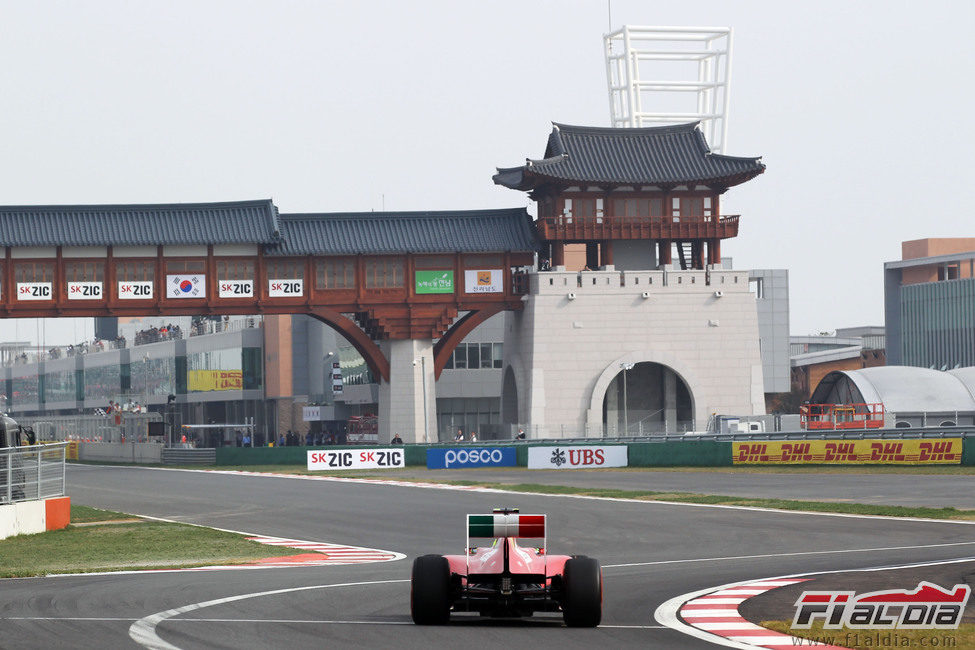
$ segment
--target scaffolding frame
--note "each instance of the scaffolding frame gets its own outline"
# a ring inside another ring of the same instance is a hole
[[[698,121],[713,153],[721,153],[726,150],[728,130],[727,119],[730,95],[732,43],[732,29],[727,27],[656,27],[624,26],[619,30],[603,35],[611,119],[612,127],[638,127]],[[697,78],[671,79],[643,79],[640,68],[643,62],[697,63]],[[696,111],[679,112],[651,110],[657,99],[664,95],[681,98],[689,93],[696,94]]]

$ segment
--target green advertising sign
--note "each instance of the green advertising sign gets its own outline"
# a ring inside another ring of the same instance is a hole
[[[454,293],[454,271],[415,271],[415,290],[417,294],[445,294]]]

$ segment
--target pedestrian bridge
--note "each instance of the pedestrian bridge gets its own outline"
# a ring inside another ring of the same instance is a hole
[[[454,347],[480,322],[505,309],[520,309],[522,289],[513,269],[532,263],[537,243],[530,217],[525,209],[461,211],[281,215],[271,200],[217,203],[130,205],[0,206],[0,317],[9,318],[255,314],[307,314],[339,330],[361,353],[376,377],[390,381],[389,359],[378,343],[389,340],[440,340],[433,369],[437,377]]]

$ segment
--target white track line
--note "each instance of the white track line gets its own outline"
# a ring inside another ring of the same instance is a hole
[[[155,631],[158,624],[176,616],[208,607],[254,598],[304,591],[344,587],[409,582],[409,580],[385,580],[377,581],[358,582],[308,586],[257,592],[222,598],[192,604],[152,614],[136,621],[129,627],[129,635],[132,640],[150,650],[179,650],[179,648],[161,639]]]
[[[965,542],[904,546],[867,548],[796,552],[762,554],[738,556],[727,556],[707,558],[696,558],[607,565],[603,565],[602,569],[688,563],[752,559],[760,559],[772,557],[784,557],[829,554],[839,554],[922,549],[960,546],[969,545],[975,545],[975,541]]]
[[[654,619],[662,625],[713,644],[745,650],[754,650],[759,646],[741,641],[739,637],[734,639],[721,637],[688,624],[681,620],[678,616],[682,606],[690,601],[719,591],[771,583],[773,587],[792,582],[792,579],[841,573],[872,572],[969,562],[974,561],[975,557],[953,559],[855,569],[832,570],[779,576],[754,580],[747,580],[708,588],[674,597],[661,604],[654,613]],[[695,611],[695,617],[705,616],[703,612],[712,612],[706,615],[712,617],[728,616],[730,611],[737,615],[737,608],[720,607],[713,609]],[[811,644],[804,641],[794,647],[804,647]],[[780,643],[781,639],[775,641],[768,639],[769,643]],[[777,634],[769,630],[770,635]]]

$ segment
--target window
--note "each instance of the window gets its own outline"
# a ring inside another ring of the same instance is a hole
[[[417,256],[414,260],[414,267],[417,269],[454,269],[454,257],[443,255],[438,256]]]
[[[205,259],[195,259],[193,260],[174,260],[166,261],[166,265],[167,273],[174,274],[198,274],[205,273]]]
[[[502,353],[503,343],[460,343],[455,349],[453,354],[446,362],[444,369],[482,369],[503,368],[503,362]]]
[[[480,350],[481,361],[480,368],[492,368],[492,343],[480,343]]]
[[[316,288],[320,290],[331,289],[355,289],[355,260],[351,258],[329,258],[316,261]]]
[[[218,280],[254,280],[255,274],[255,262],[252,260],[216,260],[217,276]]]
[[[704,216],[704,202],[703,197],[692,196],[690,197],[684,197],[680,198],[680,216]]]
[[[596,217],[596,200],[592,198],[581,198],[575,200],[575,206],[573,212],[574,216],[581,217]]]
[[[468,368],[472,369],[476,369],[480,367],[480,348],[478,344],[469,344],[467,347]]]
[[[33,283],[36,282],[53,282],[54,276],[54,262],[18,262],[14,264],[15,278],[15,282]]]
[[[304,275],[304,260],[295,260],[275,260],[267,262],[267,274],[268,279],[303,279]]]
[[[104,262],[98,261],[65,261],[65,278],[67,282],[102,282],[104,277]]]
[[[153,281],[155,278],[155,261],[151,260],[131,260],[129,261],[121,261],[116,263],[116,272],[117,280],[130,282],[141,281]]]
[[[461,343],[455,348],[453,357],[454,363],[454,368],[459,369],[467,369],[467,344]]]
[[[468,255],[464,256],[464,263],[467,268],[481,269],[498,268],[502,266],[503,260],[501,255],[493,254],[478,254],[476,255]]]
[[[366,257],[365,262],[365,288],[370,289],[397,288],[404,288],[404,259],[397,257]]]
[[[749,278],[749,288],[750,292],[754,294],[756,299],[764,299],[764,278]]]

